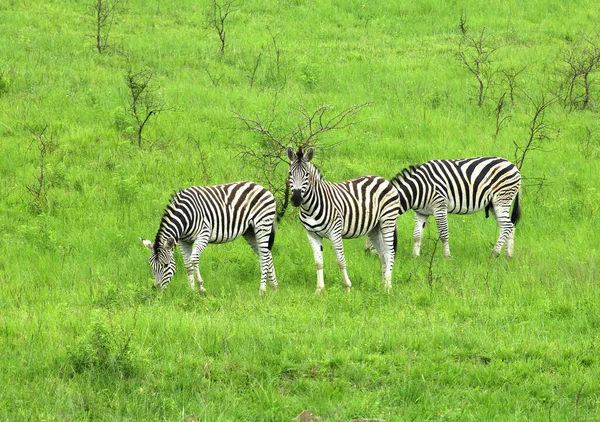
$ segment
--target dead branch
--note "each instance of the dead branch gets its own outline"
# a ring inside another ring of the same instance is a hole
[[[355,105],[332,115],[333,107],[325,105],[318,107],[313,111],[309,111],[306,107],[300,106],[297,111],[300,122],[290,129],[276,128],[275,119],[277,103],[272,108],[273,118],[265,120],[258,116],[252,118],[244,116],[237,111],[233,111],[234,118],[243,124],[241,129],[257,133],[262,141],[258,145],[250,146],[242,144],[235,145],[238,154],[245,164],[255,169],[260,180],[264,182],[279,200],[278,219],[284,216],[289,200],[289,187],[287,183],[287,178],[280,177],[277,172],[278,166],[283,163],[288,164],[286,150],[288,146],[305,149],[312,147],[323,149],[333,148],[337,143],[324,144],[320,142],[324,134],[332,131],[341,130],[361,122],[355,120],[356,115],[370,103]]]
[[[460,41],[457,55],[459,59],[469,72],[476,78],[478,86],[478,105],[482,106],[485,100],[485,97],[493,76],[497,71],[491,68],[492,61],[491,57],[498,47],[493,47],[489,45],[489,35],[485,35],[486,28],[484,27],[479,35],[475,37],[465,31],[462,35]]]
[[[531,102],[533,106],[533,113],[530,121],[528,138],[524,145],[519,145],[518,141],[513,141],[515,149],[515,164],[520,171],[527,154],[532,151],[544,149],[545,145],[550,138],[548,131],[550,127],[546,121],[546,111],[556,100],[556,96],[549,100],[543,95],[540,100],[535,100],[526,93],[524,94]]]
[[[157,115],[162,112],[173,110],[173,107],[166,107],[162,102],[157,99],[158,86],[153,86],[153,82],[154,74],[152,70],[148,69],[138,72],[134,72],[130,67],[126,75],[125,79],[129,94],[129,113],[133,118],[137,125],[136,136],[138,147],[142,145],[142,134],[145,127],[151,117]]]

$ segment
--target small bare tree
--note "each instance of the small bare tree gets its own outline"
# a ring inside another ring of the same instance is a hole
[[[506,93],[503,93],[501,97],[499,99],[496,108],[495,116],[496,114],[495,125],[495,132],[494,136],[497,137],[499,133],[500,129],[502,125],[506,120],[510,118],[510,116],[503,116],[502,114],[504,107],[504,100]]]
[[[225,51],[226,41],[226,35],[225,22],[231,13],[235,12],[236,0],[211,0],[211,8],[209,16],[209,24],[216,32],[220,41],[220,53],[223,55]]]
[[[108,39],[114,21],[115,15],[120,9],[120,6],[123,0],[95,0],[93,14],[95,26],[95,34],[93,35],[98,53],[103,53],[108,46]]]
[[[521,145],[517,141],[513,141],[515,149],[515,164],[520,171],[529,152],[537,150],[543,150],[546,144],[551,138],[549,134],[550,127],[546,121],[546,112],[551,105],[556,102],[556,96],[549,100],[543,95],[538,101],[525,93],[526,96],[530,101],[533,107],[529,129],[528,137],[525,143]]]
[[[466,23],[461,22],[460,27],[463,32],[459,43],[457,56],[466,69],[476,78],[478,87],[477,104],[481,107],[485,100],[487,91],[491,83],[492,77],[498,71],[492,67],[492,56],[498,48],[490,45],[490,40],[484,27],[477,36],[471,35],[466,29]]]
[[[522,68],[516,69],[509,68],[500,70],[504,76],[509,89],[511,105],[514,105],[514,99],[515,95],[514,94],[517,87],[517,83],[516,79],[525,69],[525,67],[520,67]]]
[[[128,112],[135,121],[137,126],[136,133],[136,138],[138,146],[142,146],[142,134],[145,127],[152,116],[157,115],[162,112],[172,110],[170,107],[166,107],[159,98],[157,94],[161,87],[153,86],[153,82],[154,74],[152,70],[148,69],[138,72],[134,72],[129,66],[125,79],[129,95],[128,108]]]
[[[261,61],[262,56],[262,52],[259,52],[259,53],[254,60],[254,62],[251,70],[249,74],[248,73],[248,78],[251,90],[253,88],[255,80],[256,80],[257,72],[259,68]]]
[[[592,74],[598,71],[600,64],[600,47],[593,41],[587,37],[584,40],[584,45],[582,48],[578,42],[572,47],[562,52],[564,68],[561,72],[563,80],[560,87],[561,94],[561,100],[564,108],[569,110],[578,109],[582,110],[588,108],[591,97],[591,88],[593,80]]]
[[[332,148],[340,143],[335,142],[324,145],[319,142],[323,135],[332,131],[338,131],[360,122],[353,120],[369,103],[354,105],[335,114],[333,107],[325,105],[318,107],[312,112],[301,106],[298,110],[299,123],[291,129],[275,129],[275,117],[268,121],[264,120],[259,117],[251,118],[243,116],[239,113],[234,111],[235,118],[241,122],[243,129],[260,134],[261,143],[257,146],[250,146],[238,144],[236,148],[244,161],[256,169],[260,180],[264,181],[277,198],[279,203],[278,218],[282,218],[285,214],[289,199],[289,188],[286,178],[277,174],[277,169],[280,164],[287,163],[286,148],[290,146],[306,148],[315,147],[323,150]]]
[[[40,169],[35,177],[35,181],[29,185],[27,185],[27,189],[33,197],[33,205],[37,211],[43,211],[47,206],[47,194],[52,184],[52,174],[50,174],[48,167],[48,161],[50,154],[55,151],[58,145],[52,134],[46,135],[48,124],[42,127],[37,128],[26,126],[33,138],[29,146],[29,150],[35,143],[39,152],[37,167]]]

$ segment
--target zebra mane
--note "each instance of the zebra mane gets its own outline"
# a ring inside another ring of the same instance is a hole
[[[405,168],[398,173],[396,175],[394,179],[403,180],[405,180],[414,174],[414,172],[421,166],[419,165],[410,165],[406,168]]]
[[[180,195],[185,189],[181,189],[173,192],[170,197],[168,205],[165,208],[162,216],[160,221],[159,228],[156,235],[154,242],[154,249],[156,253],[160,244],[161,237],[165,232],[164,228],[165,224],[164,224],[166,219],[168,215],[168,210],[172,208],[179,203]]]
[[[317,178],[317,180],[325,180],[325,179],[321,173],[320,169],[317,167],[312,163],[307,163],[311,172],[311,173],[316,174]]]

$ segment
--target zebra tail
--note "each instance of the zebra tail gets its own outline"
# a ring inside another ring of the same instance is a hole
[[[511,221],[515,227],[521,217],[521,211],[520,194],[520,190],[517,194],[515,198],[515,202],[513,208],[511,216]]]
[[[393,241],[393,249],[395,254],[397,251],[397,245],[398,241],[397,236],[397,232],[395,228],[394,232]]]
[[[273,223],[272,229],[270,235],[269,234],[268,246],[268,250],[271,251],[274,243],[275,235],[275,223]]]
[[[490,209],[494,206],[493,205],[491,201],[486,205],[485,210],[485,217],[486,219],[489,218],[489,213]]]

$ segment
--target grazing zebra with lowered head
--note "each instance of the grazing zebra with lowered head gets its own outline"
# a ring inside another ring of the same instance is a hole
[[[199,269],[200,256],[208,243],[227,243],[242,235],[259,257],[261,269],[260,295],[265,294],[267,278],[273,287],[278,287],[271,253],[275,232],[275,201],[271,192],[252,182],[239,182],[230,184],[204,187],[195,186],[184,189],[175,194],[164,213],[154,243],[148,240],[140,239],[144,245],[152,251],[149,261],[155,280],[154,287],[166,287],[175,273],[174,248],[178,244],[182,253],[190,288],[194,290],[195,280],[199,283],[199,292],[204,293],[203,281]]]
[[[380,177],[367,176],[339,183],[334,183],[324,180],[319,171],[311,162],[314,152],[313,148],[309,148],[304,154],[301,147],[297,153],[289,146],[286,153],[290,161],[289,186],[292,191],[291,203],[296,207],[300,207],[299,217],[307,232],[309,241],[313,250],[317,273],[317,294],[324,289],[322,248],[322,238],[328,238],[332,243],[338,265],[342,273],[346,291],[350,291],[351,283],[347,273],[342,238],[355,238],[366,235],[377,250],[380,257],[382,269],[382,282],[386,289],[391,289],[391,279],[397,241],[396,232],[397,217],[399,210],[398,194],[391,183]]]
[[[521,214],[520,196],[521,176],[517,167],[507,160],[499,157],[478,157],[452,160],[432,160],[418,166],[412,166],[397,174],[391,182],[397,188],[400,198],[400,214],[413,208],[416,217],[414,229],[414,237],[413,256],[419,256],[422,234],[429,215],[434,215],[445,258],[450,256],[447,214],[470,214],[485,209],[487,219],[490,211],[494,216],[499,227],[499,237],[491,253],[493,257],[499,255],[502,247],[506,241],[506,253],[509,257],[513,255],[514,239],[514,231]],[[509,212],[513,199],[515,203],[510,217]]]

